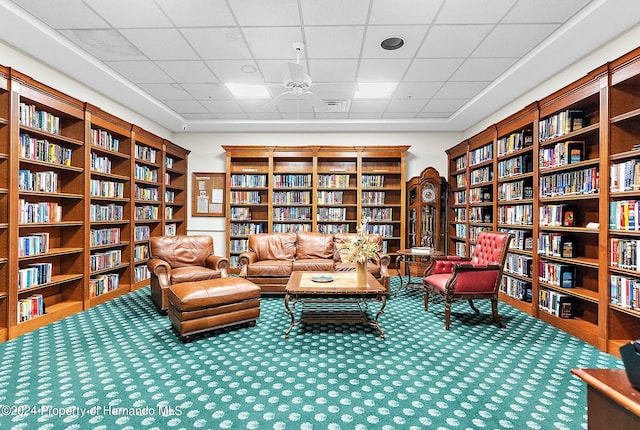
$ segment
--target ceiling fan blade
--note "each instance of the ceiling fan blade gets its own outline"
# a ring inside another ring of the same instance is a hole
[[[263,105],[265,107],[270,107],[276,105],[282,100],[291,95],[289,91],[285,91],[273,98]]]
[[[317,112],[325,112],[327,109],[327,107],[323,100],[314,93],[311,91],[305,91],[303,95],[304,99],[312,105]]]
[[[304,77],[303,66],[300,64],[296,63],[288,62],[289,70],[290,77],[293,82],[302,82],[304,81]]]

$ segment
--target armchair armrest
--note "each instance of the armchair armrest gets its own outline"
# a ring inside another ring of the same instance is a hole
[[[472,260],[469,258],[452,255],[448,256],[433,256],[430,262],[428,267],[426,268],[424,276],[428,276],[434,274],[453,273],[454,265],[458,265],[461,263],[466,263]]]
[[[205,265],[210,268],[214,270],[220,271],[222,279],[227,277],[227,270],[229,267],[229,261],[226,257],[211,255],[209,255],[206,260]]]
[[[147,261],[147,265],[150,271],[157,279],[160,287],[164,288],[168,288],[170,285],[171,267],[169,263],[159,258],[152,258]]]
[[[238,258],[238,263],[240,266],[240,271],[239,276],[245,278],[247,277],[247,269],[250,264],[256,262],[258,258],[256,253],[252,251],[248,251],[240,254]]]

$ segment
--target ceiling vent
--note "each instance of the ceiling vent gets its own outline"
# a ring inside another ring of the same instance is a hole
[[[324,113],[332,113],[349,112],[350,106],[350,100],[322,100],[326,106]]]

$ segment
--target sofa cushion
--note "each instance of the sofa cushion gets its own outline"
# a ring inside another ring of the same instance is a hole
[[[247,268],[247,277],[290,277],[292,270],[292,261],[288,260],[264,260],[260,261],[257,261],[251,264]]]
[[[301,231],[297,233],[296,250],[296,259],[331,259],[333,256],[333,235],[314,232],[309,232]]]
[[[205,266],[205,262],[208,256],[213,253],[213,240],[211,236],[201,235],[195,235],[191,236],[185,235],[169,236],[152,237],[150,240],[150,250],[153,257],[160,258],[169,263],[172,268],[191,266]]]
[[[334,261],[330,258],[308,258],[306,259],[295,260],[292,265],[292,271],[328,271],[330,272],[334,270]]]
[[[295,258],[296,248],[296,233],[262,233],[249,235],[248,249],[255,252],[258,260],[287,260],[291,261]]]
[[[215,270],[204,267],[180,267],[178,268],[174,268],[171,272],[171,284],[175,284],[213,279],[221,278],[221,274],[220,271]]]

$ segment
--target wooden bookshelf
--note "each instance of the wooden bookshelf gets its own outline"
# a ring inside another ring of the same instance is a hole
[[[177,235],[186,233],[185,195],[188,151],[112,115],[91,104],[73,98],[14,70],[0,67],[0,341],[13,338],[146,285],[149,281],[143,276],[136,282],[137,269],[146,269],[146,257],[135,259],[136,246],[148,248],[148,236],[162,235],[168,222],[175,222]],[[135,144],[156,150],[156,160],[152,162],[135,156]],[[146,205],[157,208],[154,219],[136,219],[136,207]],[[157,190],[151,198],[136,199],[136,187]],[[138,227],[148,227],[148,234],[141,240],[135,235]],[[165,221],[165,206],[173,206],[173,219]],[[175,198],[165,205],[166,190],[173,190]],[[173,167],[166,167],[166,156],[174,158]]]
[[[354,232],[365,217],[370,219],[368,226],[370,232],[383,234],[384,252],[392,253],[404,247],[405,216],[405,158],[407,147],[279,147],[224,146],[227,156],[227,182],[230,187],[227,202],[227,239],[230,244],[228,252],[232,268],[237,270],[237,256],[246,249],[248,237],[250,233],[296,231],[301,229],[326,233]]]
[[[165,140],[164,145],[163,180],[164,191],[163,196],[163,201],[164,205],[163,210],[163,229],[164,235],[183,235],[187,234],[187,182],[188,160],[189,151]]]
[[[640,250],[640,210],[640,48],[626,55],[594,70],[582,78],[538,101],[448,150],[450,191],[449,196],[449,247],[462,255],[470,255],[474,236],[477,219],[465,219],[463,213],[484,207],[495,216],[486,228],[511,231],[517,237],[511,245],[500,296],[502,300],[616,356],[620,346],[640,337]],[[533,140],[531,146],[500,149],[512,135],[531,128]],[[482,160],[472,163],[473,151],[492,143],[498,148],[491,160]],[[505,216],[507,207],[531,207],[530,215],[512,220]],[[485,187],[493,192],[489,203],[473,201],[473,189],[477,187]],[[485,183],[476,182],[481,175],[473,173],[486,167],[493,168],[496,175]],[[531,197],[512,193],[525,187],[532,189]],[[523,293],[525,284],[531,284],[531,303]],[[533,247],[521,247],[529,236],[533,241]],[[572,303],[559,307],[553,304],[564,301]],[[507,166],[518,166],[518,170],[510,172]]]

